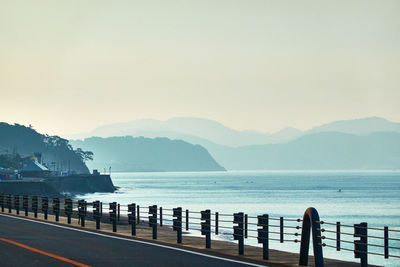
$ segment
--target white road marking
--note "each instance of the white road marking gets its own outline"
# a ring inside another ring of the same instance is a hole
[[[78,229],[66,226],[59,225],[30,219],[12,216],[5,214],[0,214],[2,216],[22,220],[47,225],[69,230],[81,232],[94,235],[110,238],[121,240],[149,245],[179,251],[192,254],[210,258],[236,263],[252,266],[264,267],[268,265],[262,265],[226,258],[215,256],[193,251],[175,247],[172,247],[155,243],[148,242],[140,240],[133,239],[129,239],[110,235]]]

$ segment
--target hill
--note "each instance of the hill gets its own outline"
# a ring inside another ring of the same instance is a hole
[[[19,124],[11,125],[6,123],[0,122],[0,154],[5,155],[21,155],[28,156],[34,153],[38,153],[41,154],[41,161],[52,170],[57,169],[66,171],[69,169],[76,172],[86,174],[90,172],[84,162],[83,153],[85,151],[80,150],[74,151],[66,139],[61,138],[57,136],[51,136],[40,134],[33,129]],[[15,167],[13,166],[4,166],[7,167]]]
[[[380,117],[368,117],[366,118],[357,119],[351,120],[345,120],[335,121],[330,123],[315,127],[314,127],[304,133],[330,132],[339,132],[360,135],[370,134],[376,132],[395,132],[400,133],[400,123],[392,122]]]
[[[174,118],[164,121],[149,119],[137,120],[129,122],[110,124],[99,127],[90,132],[72,135],[65,135],[69,139],[81,139],[93,136],[105,137],[133,135],[134,136],[139,136],[139,133],[152,133],[159,137],[169,137],[174,138],[177,136],[184,135],[191,138],[200,138],[217,144],[235,147],[246,145],[257,144],[276,143],[289,141],[298,136],[302,132],[294,128],[288,127],[276,133],[271,134],[263,133],[256,131],[239,131],[228,127],[216,121],[202,118],[178,117],[180,118]],[[170,135],[166,136],[161,134],[168,132]]]
[[[276,144],[245,146],[239,148],[223,147],[218,147],[211,152],[220,163],[230,170],[285,170],[314,169],[318,170],[327,169],[333,170],[354,169],[400,169],[400,134],[391,132],[378,132],[367,135],[357,135],[334,132],[324,132],[322,133],[308,134],[290,142],[282,144]]]
[[[135,138],[131,136],[113,137],[108,138],[94,137],[88,138],[81,140],[70,141],[74,147],[81,147],[84,149],[94,151],[94,161],[88,164],[91,168],[99,169],[108,168],[110,165],[114,171],[221,171],[225,170],[212,157],[205,148],[199,145],[193,145],[180,140],[171,140],[167,138],[156,138],[154,139],[141,137]]]

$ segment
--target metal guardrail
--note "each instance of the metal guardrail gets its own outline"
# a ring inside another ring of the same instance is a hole
[[[338,222],[327,222],[320,220],[317,210],[313,208],[307,208],[302,219],[298,218],[271,217],[267,214],[256,216],[250,216],[242,212],[231,214],[212,213],[211,210],[197,211],[184,210],[180,207],[170,209],[153,205],[148,207],[146,211],[137,204],[122,205],[115,202],[108,203],[98,201],[88,202],[84,200],[60,199],[56,198],[50,199],[46,197],[30,196],[23,196],[21,201],[21,196],[0,194],[0,204],[1,212],[5,212],[6,207],[10,214],[14,208],[18,215],[21,207],[27,217],[30,210],[36,219],[39,212],[43,213],[44,219],[48,221],[48,212],[54,214],[55,220],[59,222],[59,216],[66,216],[68,224],[71,224],[71,217],[77,217],[81,227],[85,227],[86,220],[96,221],[96,229],[101,229],[101,223],[107,223],[106,218],[111,223],[113,232],[117,232],[118,225],[124,223],[130,224],[132,237],[137,234],[137,225],[144,222],[141,216],[148,215],[147,221],[152,230],[152,238],[157,240],[158,234],[157,229],[167,222],[177,234],[177,243],[182,243],[182,235],[184,230],[199,230],[205,237],[205,247],[210,249],[212,245],[211,234],[229,236],[238,241],[238,255],[244,255],[245,251],[244,241],[249,238],[257,239],[258,243],[262,244],[263,254],[263,259],[269,260],[269,242],[274,241],[281,243],[290,242],[300,244],[300,252],[299,265],[303,266],[308,264],[309,245],[312,236],[315,266],[320,267],[324,266],[323,248],[333,248],[338,251],[353,251],[355,258],[360,258],[361,267],[367,266],[369,254],[382,256],[386,259],[391,257],[400,258],[398,255],[389,254],[389,249],[399,251],[400,247],[390,245],[390,242],[399,242],[399,238],[388,237],[390,232],[400,232],[400,230],[389,229],[387,226],[383,228],[369,227],[367,223],[363,223],[351,225],[345,225]],[[368,251],[369,246],[383,248],[384,253],[379,253]],[[368,230],[382,231],[383,235],[379,236],[368,234]],[[372,239],[383,240],[383,245],[367,242]],[[354,245],[353,249],[342,247],[341,243]],[[342,230],[344,228],[353,228],[354,232],[350,233]],[[102,211],[108,204],[108,216]],[[352,236],[355,240],[347,240],[342,238]],[[337,229],[333,230],[322,227],[326,225]],[[323,242],[335,242],[334,246]],[[121,217],[121,210],[126,216]]]
[[[317,223],[321,225],[326,225],[335,226],[336,230],[329,230],[320,226],[318,229],[319,233],[319,238],[327,242],[335,241],[335,245],[327,244],[321,241],[317,244],[321,247],[333,248],[340,252],[341,250],[354,252],[354,257],[360,259],[360,265],[364,267],[368,266],[368,255],[383,256],[386,260],[390,257],[395,258],[400,258],[400,255],[389,254],[389,249],[393,249],[400,250],[400,247],[396,246],[390,246],[388,242],[392,241],[399,242],[400,238],[393,238],[389,237],[389,233],[400,232],[400,230],[390,229],[386,226],[382,228],[373,227],[369,227],[365,221],[358,224],[350,225],[341,224],[341,222],[327,222],[318,220]],[[368,247],[374,247],[383,248],[383,253],[368,251]],[[384,235],[379,236],[368,234],[368,230],[379,232]],[[352,244],[354,249],[345,248],[341,246],[342,243],[347,244]],[[383,240],[384,244],[382,245],[368,241],[371,240]],[[348,240],[341,238],[350,236],[354,237],[354,240]],[[353,233],[344,230],[352,227]],[[328,236],[333,234],[335,237]],[[326,235],[322,235],[321,233],[326,233]],[[343,231],[342,228],[345,228]]]

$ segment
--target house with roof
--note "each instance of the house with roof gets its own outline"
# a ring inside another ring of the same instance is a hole
[[[49,169],[43,165],[36,161],[30,161],[21,169],[20,174],[24,177],[48,177],[50,174],[51,173]]]

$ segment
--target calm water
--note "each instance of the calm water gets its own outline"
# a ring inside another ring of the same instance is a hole
[[[318,211],[322,220],[329,222],[339,221],[343,224],[352,224],[367,221],[369,226],[376,227],[389,226],[390,229],[400,229],[400,172],[279,172],[267,172],[256,171],[252,172],[202,172],[180,173],[115,173],[111,175],[115,185],[121,187],[118,192],[111,194],[92,194],[83,196],[89,200],[99,200],[107,202],[116,201],[122,204],[136,203],[144,207],[155,204],[167,209],[180,206],[184,209],[196,211],[208,209],[222,213],[230,213],[242,211],[252,216],[268,213],[270,217],[301,218],[306,208],[315,207]],[[342,251],[338,254],[335,249],[324,248],[324,256],[334,258],[354,260],[353,253]],[[384,260],[382,256],[369,256],[370,263],[388,266],[400,266],[400,259],[394,259]],[[278,242],[271,242],[269,247],[289,251],[299,251],[299,245],[293,242],[286,242],[282,245]],[[256,239],[248,238],[244,243],[256,245]],[[370,251],[382,253],[383,248],[369,248]],[[390,232],[391,237],[400,238],[400,233]],[[392,249],[389,254],[400,255],[400,251]],[[381,236],[384,232],[378,231],[368,233]],[[346,248],[353,249],[352,244],[341,244]],[[400,242],[393,242],[389,245],[400,247]],[[369,239],[377,244],[382,244],[379,239]],[[222,236],[218,238],[231,240],[231,236]],[[335,241],[327,241],[325,243],[334,245]],[[353,229],[347,228],[347,232],[352,233]],[[352,237],[348,235],[347,240],[352,241]],[[191,234],[199,234],[196,230]],[[253,236],[257,234],[250,232]]]

